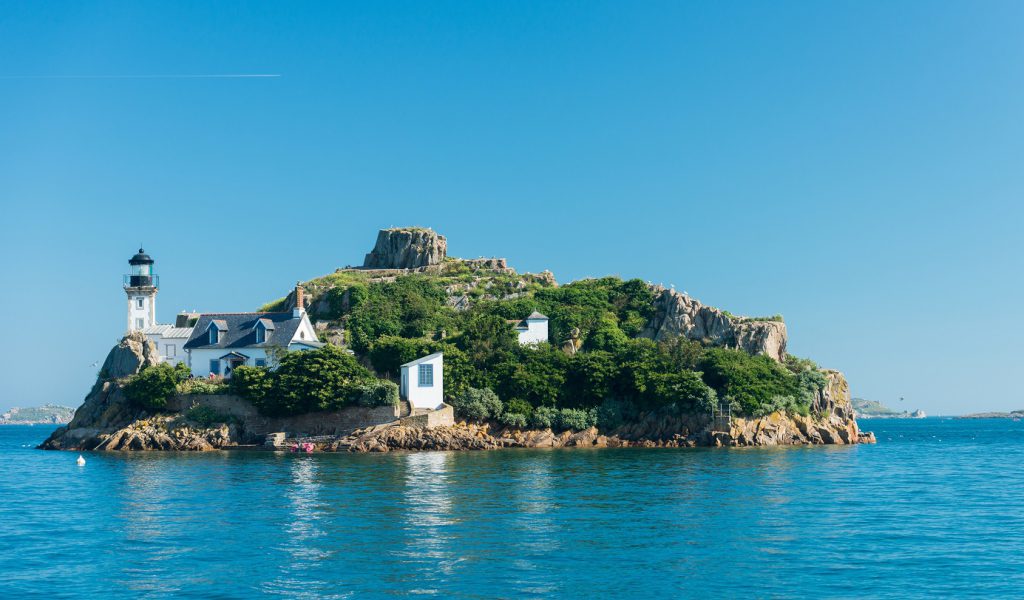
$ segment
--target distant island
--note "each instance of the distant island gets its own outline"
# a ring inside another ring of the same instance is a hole
[[[57,430],[41,447],[80,450],[205,450],[246,446],[312,451],[458,450],[515,447],[610,446],[734,446],[871,443],[874,435],[859,431],[844,374],[787,353],[787,328],[782,316],[745,317],[706,305],[673,286],[616,277],[589,278],[560,285],[551,272],[519,273],[502,258],[455,258],[447,255],[447,238],[425,227],[382,229],[361,267],[343,267],[319,278],[297,283],[289,294],[253,312],[180,313],[173,324],[157,323],[155,304],[160,283],[152,259],[142,248],[128,261],[132,271],[124,276],[128,333],[108,355],[95,384],[69,425]]]
[[[1012,419],[1017,420],[1024,419],[1024,409],[1020,409],[1007,412],[988,412],[974,413],[963,415],[957,418],[966,419],[982,419],[993,418]]]
[[[921,410],[907,411],[897,411],[890,408],[877,401],[868,400],[861,398],[853,398],[851,401],[854,409],[858,417],[865,418],[926,418],[925,412]]]
[[[51,404],[46,404],[38,407],[15,407],[0,415],[0,425],[24,425],[47,424],[66,424],[70,422],[76,409],[70,407]]]

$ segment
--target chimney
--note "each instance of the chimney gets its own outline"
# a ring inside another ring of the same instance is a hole
[[[304,289],[301,284],[301,282],[297,282],[295,289],[295,304],[293,310],[293,319],[301,318],[305,313],[305,306]]]

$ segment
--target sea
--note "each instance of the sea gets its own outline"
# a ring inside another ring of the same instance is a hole
[[[738,449],[571,449],[369,454],[306,454],[239,451],[200,453],[84,453],[85,466],[75,464],[79,453],[35,450],[51,426],[0,426],[0,598],[457,598],[847,598],[1024,597],[1024,423],[998,419],[970,420],[931,418],[913,420],[860,420],[861,428],[877,433],[877,445]]]

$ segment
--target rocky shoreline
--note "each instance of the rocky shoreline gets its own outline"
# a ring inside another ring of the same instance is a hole
[[[814,400],[810,417],[779,412],[758,418],[732,418],[727,430],[713,431],[709,415],[677,415],[654,412],[642,414],[637,420],[603,433],[594,427],[580,431],[560,431],[511,428],[492,423],[449,422],[427,427],[413,418],[403,418],[399,411],[381,420],[381,414],[358,413],[354,420],[350,414],[317,413],[279,421],[263,417],[244,399],[229,396],[195,397],[195,402],[211,402],[225,418],[223,423],[196,423],[183,408],[194,400],[178,404],[180,410],[152,415],[129,404],[118,381],[156,362],[153,346],[140,335],[128,335],[110,352],[100,372],[106,375],[97,381],[69,424],[54,431],[39,448],[60,450],[135,451],[205,451],[240,448],[290,449],[300,442],[317,451],[354,452],[383,452],[399,450],[485,450],[498,448],[768,446],[875,443],[873,434],[859,431],[845,378],[838,371],[824,371],[829,383]],[[268,446],[268,438],[278,438]]]

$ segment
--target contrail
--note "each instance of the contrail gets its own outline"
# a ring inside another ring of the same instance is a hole
[[[234,79],[257,78],[280,78],[281,74],[223,74],[189,75],[175,75],[168,75],[0,75],[0,79],[8,80],[13,79]]]

